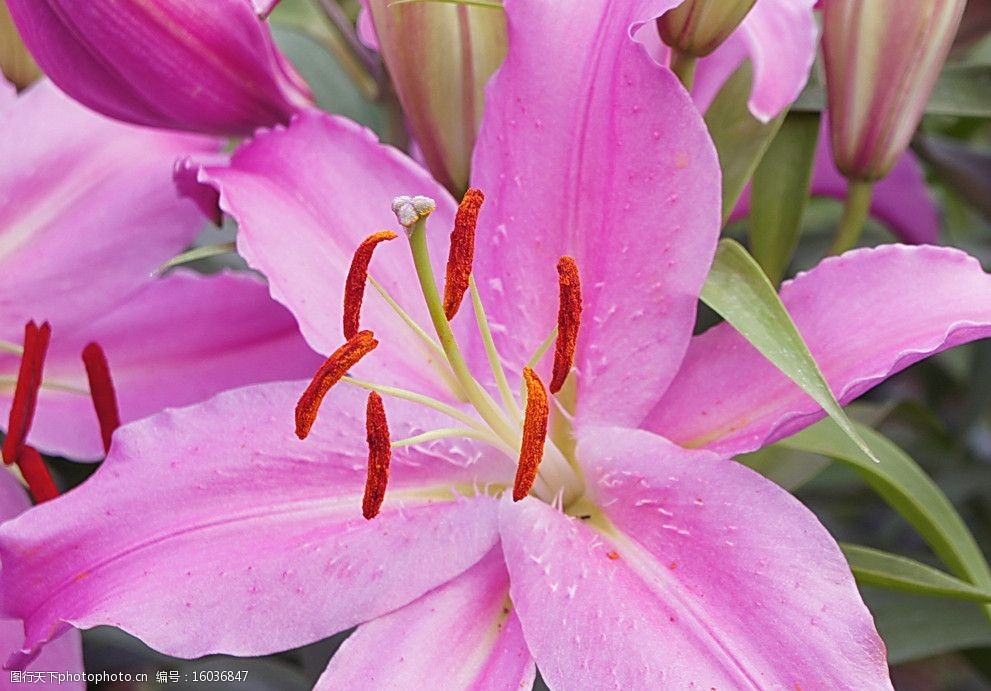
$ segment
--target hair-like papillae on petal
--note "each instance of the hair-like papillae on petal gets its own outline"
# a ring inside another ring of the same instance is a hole
[[[75,631],[68,631],[44,647],[38,658],[27,668],[33,671],[56,671],[76,673],[83,673],[82,649],[80,635]],[[0,521],[8,520],[28,509],[31,505],[24,487],[18,483],[10,472],[3,469],[0,473]],[[0,658],[5,660],[19,650],[24,639],[24,629],[21,620],[0,617]],[[80,691],[85,689],[85,682],[68,682],[59,687]]]
[[[222,208],[239,222],[238,249],[252,267],[267,275],[273,297],[293,311],[305,338],[316,351],[330,355],[344,340],[341,326],[345,281],[355,250],[369,234],[388,228],[402,231],[390,206],[394,196],[417,194],[433,197],[438,206],[428,220],[428,235],[436,274],[442,276],[456,205],[450,194],[404,154],[379,143],[372,132],[344,119],[309,110],[296,116],[291,126],[261,133],[238,150],[228,166],[206,166],[199,179],[220,191]],[[365,292],[360,328],[372,330],[381,344],[374,357],[354,369],[358,375],[367,370],[380,383],[397,384],[440,395],[446,395],[438,371],[427,362],[438,359],[370,285]],[[430,323],[406,242],[394,242],[376,251],[369,273],[425,329]]]
[[[167,411],[117,430],[109,458],[83,486],[0,527],[0,544],[5,614],[24,619],[27,637],[21,662],[69,624],[82,628],[105,624],[121,627],[166,654],[190,657],[216,652],[256,656],[303,645],[386,613],[409,602],[471,567],[497,544],[496,500],[483,496],[464,498],[451,493],[452,485],[485,484],[506,475],[506,459],[468,441],[395,449],[386,499],[378,518],[367,522],[361,515],[366,453],[363,392],[352,388],[335,388],[324,404],[336,414],[332,424],[317,424],[305,443],[293,436],[292,409],[305,381],[258,385],[221,394],[198,406]],[[422,432],[421,425],[441,426],[442,421],[407,403],[390,401],[390,424],[396,437]]]
[[[907,366],[950,347],[991,335],[991,278],[975,259],[956,249],[925,246],[890,245],[858,250],[830,259],[782,286],[781,297],[839,401],[846,403]],[[728,325],[720,325],[694,338],[679,374],[644,425],[684,446],[703,447],[730,454],[748,452],[798,431],[824,417],[822,409]]]
[[[812,513],[783,490],[751,470],[710,453],[687,451],[643,430],[591,428],[580,434],[579,448],[592,500],[604,510],[604,517],[585,522],[532,499],[500,505],[500,530],[511,581],[511,592],[529,648],[550,688],[658,688],[890,689],[884,648],[839,548]]]
[[[673,75],[656,64],[630,36],[631,29],[676,4],[673,0],[629,2],[507,0],[509,51],[505,62],[488,84],[484,119],[474,155],[472,184],[487,194],[478,225],[475,272],[501,355],[506,362],[519,368],[556,325],[557,261],[563,254],[575,257],[580,272],[585,303],[577,356],[579,420],[636,423],[664,390],[686,348],[694,320],[698,294],[712,258],[720,226],[719,164],[700,115]]]
[[[185,248],[198,233],[203,221],[193,204],[177,197],[171,179],[172,163],[179,154],[215,151],[217,142],[206,138],[157,132],[113,122],[74,103],[44,79],[20,95],[0,116],[4,134],[0,142],[0,198],[17,201],[0,207],[0,339],[18,342],[25,323],[30,319],[51,321],[56,331],[68,324],[86,323],[139,289],[158,266]]]
[[[7,0],[7,4],[25,43],[41,67],[64,91],[82,103],[111,117],[137,124],[226,136],[246,136],[256,127],[287,122],[294,111],[311,100],[302,81],[277,50],[267,29],[249,0],[213,0],[207,3],[190,0],[149,0],[145,2],[118,2],[110,0]]]
[[[911,151],[905,151],[888,175],[874,184],[870,210],[872,217],[882,223],[902,242],[914,244],[932,244],[937,242],[940,228],[939,211],[926,183],[920,163]],[[844,200],[847,194],[848,182],[840,173],[833,162],[828,133],[828,124],[823,121],[810,186],[810,195],[828,197]],[[749,186],[731,215],[732,221],[749,215],[751,202]]]
[[[440,679],[445,689],[531,689],[537,672],[509,597],[509,578],[500,548],[496,547],[478,563],[456,578],[401,609],[361,626],[334,654],[328,668],[316,685],[315,691],[331,691],[350,688],[415,689],[435,687]]]
[[[149,281],[143,288],[118,307],[90,321],[55,328],[45,367],[45,380],[31,433],[31,444],[46,452],[81,459],[95,459],[103,456],[98,427],[80,354],[89,341],[99,343],[107,355],[123,423],[143,418],[166,407],[189,405],[228,389],[259,382],[306,378],[314,374],[322,359],[305,344],[289,311],[270,299],[266,285],[252,274],[227,273],[210,276],[179,270],[162,279]],[[4,418],[11,402],[8,394],[0,396],[0,420]]]

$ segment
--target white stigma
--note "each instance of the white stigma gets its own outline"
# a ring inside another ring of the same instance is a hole
[[[431,198],[419,195],[413,196],[402,195],[393,199],[392,204],[392,209],[396,216],[399,223],[408,230],[417,222],[434,211],[436,207],[436,202]]]

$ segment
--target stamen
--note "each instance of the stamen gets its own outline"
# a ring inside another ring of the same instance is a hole
[[[367,477],[362,505],[362,512],[365,519],[370,520],[378,515],[384,500],[386,487],[388,482],[391,451],[390,434],[382,398],[376,392],[370,392],[367,400],[366,413],[366,424],[367,440],[369,451]]]
[[[525,368],[523,373],[528,395],[525,411],[521,446],[518,466],[513,489],[513,501],[520,501],[528,495],[536,478],[538,467],[542,459],[547,432],[549,412],[547,395],[543,384],[535,371],[530,368]]]
[[[43,367],[51,333],[50,325],[45,321],[40,328],[32,321],[25,325],[24,350],[20,366],[8,423],[7,436],[2,447],[2,456],[5,464],[11,464],[17,459],[20,448],[23,447],[32,423],[37,401],[37,396],[42,380]]]
[[[359,332],[338,349],[323,363],[298,401],[295,411],[296,434],[299,439],[306,439],[316,419],[322,401],[332,386],[342,379],[353,366],[378,345],[372,332],[367,330]]]
[[[395,239],[397,235],[390,231],[380,231],[369,236],[360,244],[354,254],[345,283],[343,321],[343,332],[346,339],[352,339],[359,331],[360,313],[370,263],[374,249],[381,242]]]
[[[106,356],[102,348],[96,342],[91,342],[83,350],[82,357],[87,375],[91,396],[100,427],[101,437],[105,453],[109,451],[113,432],[121,425],[117,399],[115,390]]]
[[[446,317],[450,322],[458,311],[469,286],[469,280],[472,270],[477,220],[485,196],[480,190],[472,188],[467,190],[459,206],[455,219],[454,229],[451,234],[443,304]]]
[[[555,346],[555,353],[550,391],[554,395],[561,389],[573,365],[582,311],[582,298],[580,278],[576,262],[571,256],[562,256],[557,265],[559,277],[559,293],[558,334]]]
[[[16,461],[19,469],[35,502],[39,503],[53,499],[59,496],[59,492],[43,460],[37,450],[30,446],[24,445],[20,449]]]

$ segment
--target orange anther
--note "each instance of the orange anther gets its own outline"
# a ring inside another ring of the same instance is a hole
[[[469,280],[472,270],[477,220],[485,196],[479,189],[470,188],[465,194],[460,204],[456,215],[454,229],[451,234],[443,304],[445,314],[448,320],[452,320],[460,308],[464,295],[469,287]]]
[[[376,392],[369,392],[366,410],[366,427],[369,452],[366,484],[362,504],[363,517],[369,520],[378,515],[384,500],[386,488],[388,481],[391,456],[391,443],[389,429],[382,399]]]
[[[323,363],[298,401],[295,411],[296,435],[301,439],[306,439],[315,421],[321,404],[328,391],[362,358],[379,345],[372,332],[367,330],[359,332],[338,349]]]
[[[556,394],[562,388],[574,362],[582,309],[582,297],[580,277],[575,260],[569,256],[562,256],[557,265],[559,277],[559,295],[558,334],[556,339],[552,378],[549,389],[552,394]]]
[[[394,239],[398,236],[390,231],[380,231],[369,236],[359,245],[354,254],[345,283],[343,314],[343,330],[345,339],[351,339],[359,332],[360,314],[368,274],[368,270],[374,249],[381,242]]]
[[[539,464],[542,459],[548,424],[549,410],[546,390],[538,375],[528,366],[523,372],[527,393],[527,402],[524,416],[523,433],[518,466],[513,489],[513,501],[520,501],[528,495],[535,481]]]
[[[108,452],[110,447],[112,434],[121,424],[115,388],[111,376],[108,361],[102,348],[96,342],[91,342],[83,350],[82,357],[87,375],[91,396],[97,416],[99,422],[104,451]]]

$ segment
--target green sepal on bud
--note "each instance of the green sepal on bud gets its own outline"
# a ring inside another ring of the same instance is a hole
[[[663,42],[679,53],[697,58],[708,55],[717,49],[736,29],[755,4],[756,0],[687,0],[679,6],[668,11],[657,20],[658,29]]]

